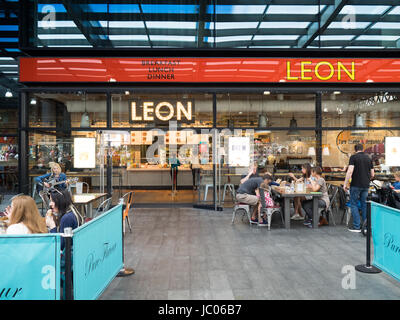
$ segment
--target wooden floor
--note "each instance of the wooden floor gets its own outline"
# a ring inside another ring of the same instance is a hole
[[[173,196],[171,190],[136,190],[122,189],[120,193],[118,189],[114,189],[113,196],[113,203],[117,203],[119,198],[126,193],[130,191],[134,191],[134,203],[141,204],[163,203],[182,204],[197,204],[201,203],[206,204],[213,204],[213,197],[212,190],[207,194],[206,201],[204,201],[204,192],[203,190],[199,192],[194,190],[178,190]],[[227,193],[225,201],[224,206],[229,207],[233,207],[233,202],[230,195]]]

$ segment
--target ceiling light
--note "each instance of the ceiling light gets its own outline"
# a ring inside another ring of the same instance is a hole
[[[337,94],[341,94],[341,92],[339,91],[334,91],[333,93],[337,95]]]
[[[36,105],[37,102],[35,98],[32,98],[30,102],[31,105]]]
[[[125,91],[125,95],[129,95],[130,94],[129,91]]]
[[[13,95],[11,91],[9,90],[7,90],[5,94],[5,97],[9,98],[13,97]]]
[[[269,95],[270,93],[270,91],[264,91],[263,94],[265,95]]]
[[[299,136],[300,134],[300,133],[297,129],[297,122],[295,118],[294,119],[294,115],[293,117],[290,121],[290,128],[287,134],[289,136]]]

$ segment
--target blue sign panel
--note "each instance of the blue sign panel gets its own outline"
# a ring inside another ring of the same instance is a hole
[[[400,281],[400,210],[385,206],[372,202],[371,203],[371,226],[374,250],[373,265]]]
[[[90,300],[97,299],[104,290],[118,273],[123,265],[122,205],[118,205],[110,210],[73,231],[73,274],[74,300]]]
[[[54,234],[39,234],[35,235],[0,235],[0,300],[60,300],[60,260],[61,256],[60,247],[60,235]]]

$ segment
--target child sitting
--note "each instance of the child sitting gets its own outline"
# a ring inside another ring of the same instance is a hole
[[[264,190],[264,193],[266,208],[274,207],[274,205],[275,205],[270,193],[270,188],[269,184],[263,183],[259,186]],[[258,211],[259,209],[259,217],[260,217],[258,225],[265,226],[268,224],[267,219],[265,212],[264,211],[262,215],[261,212],[261,208],[262,206],[260,201]]]
[[[394,188],[394,190],[400,190],[400,171],[396,171],[394,174],[395,180],[396,180],[392,185]]]

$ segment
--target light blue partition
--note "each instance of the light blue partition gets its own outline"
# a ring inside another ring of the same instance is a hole
[[[73,276],[74,300],[90,300],[97,299],[118,273],[123,266],[123,255],[122,214],[122,205],[118,205],[96,218],[73,231]]]
[[[387,273],[396,279],[400,281],[400,210],[389,207],[373,202],[371,202],[371,227],[374,253],[372,265]]]
[[[60,261],[61,257],[60,246],[60,234],[36,234],[34,235],[0,235],[0,300],[60,300]]]

